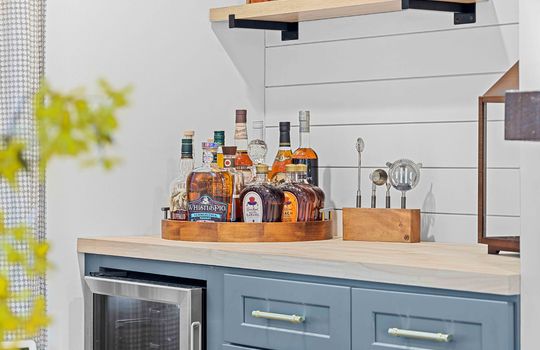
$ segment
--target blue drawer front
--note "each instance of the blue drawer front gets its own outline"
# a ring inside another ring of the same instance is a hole
[[[382,349],[386,349],[451,350],[506,350],[514,348],[514,304],[508,302],[441,296],[361,289],[352,289],[352,350]],[[427,339],[414,339],[414,334],[409,331],[424,332],[429,337],[451,335],[447,342]],[[398,332],[399,336],[389,334],[390,329]]]
[[[350,288],[309,283],[243,276],[233,275],[225,275],[225,321],[225,341],[254,347],[276,350],[287,350],[306,349],[315,350],[342,349],[346,350],[350,349]],[[296,315],[304,317],[304,321],[297,324],[285,321],[252,317],[252,311],[268,312],[283,315]]]
[[[223,344],[222,349],[223,350],[256,350],[256,349],[244,347],[232,345],[230,344]]]

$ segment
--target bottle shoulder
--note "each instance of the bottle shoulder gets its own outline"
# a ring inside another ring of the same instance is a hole
[[[310,148],[299,148],[297,149],[296,149],[292,156],[294,160],[295,159],[318,159],[318,156],[314,149]]]

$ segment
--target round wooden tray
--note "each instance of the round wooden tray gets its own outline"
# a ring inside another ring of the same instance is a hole
[[[162,238],[170,240],[195,241],[206,242],[283,242],[310,241],[332,239],[336,231],[336,226],[334,220],[289,223],[223,223],[201,222],[192,222],[169,220],[162,220]]]

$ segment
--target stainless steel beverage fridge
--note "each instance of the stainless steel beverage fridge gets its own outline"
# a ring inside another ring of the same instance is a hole
[[[183,284],[181,280],[171,277],[123,271],[99,271],[84,277],[85,318],[85,350],[203,350],[204,329],[203,325],[204,291],[202,287]]]

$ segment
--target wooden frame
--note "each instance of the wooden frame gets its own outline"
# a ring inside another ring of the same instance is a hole
[[[519,61],[497,81],[484,95],[479,97],[478,141],[478,242],[484,244],[488,244],[488,254],[497,254],[501,251],[505,251],[520,252],[520,237],[516,236],[498,237],[486,237],[487,201],[486,202],[487,191],[486,180],[487,172],[487,105],[491,103],[505,103],[505,94],[507,90],[517,90],[519,87]]]

